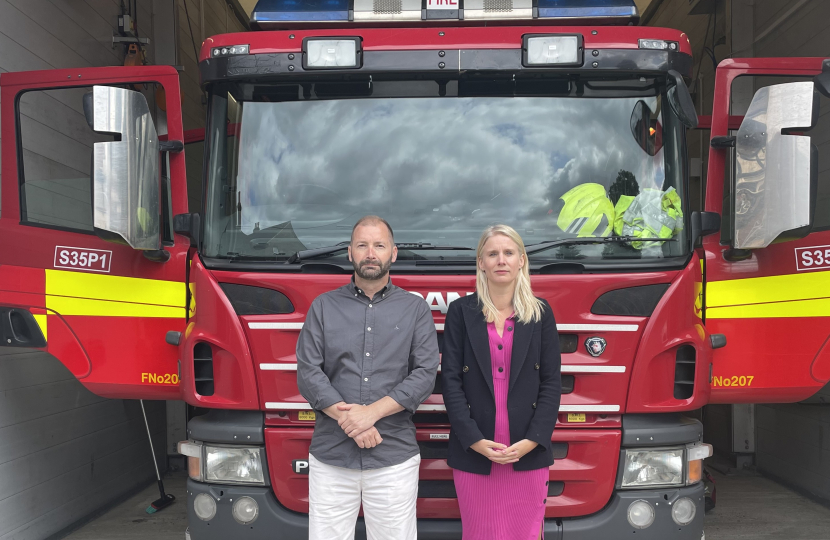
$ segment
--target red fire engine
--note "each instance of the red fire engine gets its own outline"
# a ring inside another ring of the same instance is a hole
[[[785,402],[806,399],[830,380],[827,303],[830,233],[814,228],[817,170],[808,130],[817,121],[817,91],[827,93],[830,63],[819,58],[726,60],[718,67],[704,212],[691,212],[685,137],[698,121],[686,83],[693,66],[688,37],[676,30],[635,26],[638,14],[631,0],[261,0],[251,19],[257,32],[215,36],[204,42],[199,59],[201,82],[208,96],[203,179],[187,185],[179,76],[172,67],[91,68],[2,74],[2,211],[0,218],[0,302],[2,346],[36,347],[55,355],[92,393],[111,398],[182,400],[209,412],[191,419],[180,451],[188,457],[187,500],[190,538],[306,538],[308,449],[316,414],[297,392],[295,343],[313,298],[348,281],[351,270],[344,248],[355,220],[370,212],[389,218],[400,244],[392,280],[430,304],[440,339],[448,303],[474,290],[475,243],[484,226],[503,221],[518,229],[527,244],[534,291],[554,306],[562,348],[563,397],[554,442],[545,524],[546,538],[703,538],[702,459],[710,455],[700,423],[680,415],[711,403]],[[83,87],[75,106],[100,138],[91,154],[89,227],[59,226],[39,220],[19,118],[28,92]],[[414,415],[422,458],[418,505],[420,539],[459,539],[461,527],[450,470],[444,461],[449,430],[439,375],[434,393]],[[786,76],[795,81],[761,88],[743,118],[729,117],[732,81],[744,75]],[[157,109],[138,90],[155,84]],[[156,135],[163,109],[166,137]]]

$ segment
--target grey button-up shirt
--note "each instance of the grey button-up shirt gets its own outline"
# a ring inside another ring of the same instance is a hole
[[[362,449],[341,429],[336,421],[323,413],[318,412],[310,451],[318,461],[337,467],[366,470],[400,464],[419,453],[412,415],[433,389],[439,363],[439,353],[434,321],[429,308],[423,299],[395,286],[391,283],[370,299],[353,283],[318,296],[312,304],[297,343],[298,383],[301,394],[319,412],[339,402],[368,405],[388,395],[406,410],[381,419],[375,425],[384,441],[374,448]]]

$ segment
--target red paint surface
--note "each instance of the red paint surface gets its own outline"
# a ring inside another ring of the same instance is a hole
[[[689,265],[674,281],[664,295],[647,323],[635,361],[631,381],[626,412],[673,412],[697,409],[707,403],[709,395],[709,368],[711,361],[711,346],[701,319],[695,311],[695,301],[699,290],[694,285],[702,282],[699,260],[696,254]],[[696,357],[693,395],[689,399],[679,400],[674,398],[674,386],[677,352],[679,348],[687,345],[695,348]]]
[[[618,405],[624,412],[635,355],[648,319],[640,317],[621,317],[594,315],[589,311],[595,300],[605,292],[620,287],[672,282],[678,275],[677,271],[632,274],[592,274],[532,277],[535,294],[550,301],[558,324],[638,324],[641,328],[635,332],[579,332],[577,352],[562,355],[563,364],[625,366],[625,373],[599,373],[575,374],[575,391],[562,397],[562,405]],[[296,373],[292,371],[261,371],[259,363],[296,363],[295,350],[299,330],[249,329],[250,322],[302,323],[313,299],[318,295],[347,283],[349,275],[317,275],[312,282],[307,275],[295,274],[239,273],[219,271],[213,273],[217,281],[267,287],[280,291],[291,300],[295,308],[295,313],[283,315],[241,317],[257,369],[260,392],[260,408],[265,409],[266,402],[293,402],[305,404],[296,386]],[[431,292],[440,292],[444,299],[448,293],[465,294],[474,290],[474,276],[407,276],[393,276],[394,284],[407,290],[421,293],[425,297]],[[605,353],[597,358],[590,356],[584,346],[585,340],[595,336],[603,337],[608,343]],[[437,308],[432,311],[436,323],[443,323],[446,317]],[[686,289],[693,287],[694,269],[684,279]],[[443,404],[441,396],[435,395],[427,399],[426,404]],[[690,293],[681,298],[680,302],[693,302],[694,296]],[[674,407],[693,407],[695,403],[673,403]],[[673,370],[672,380],[666,385],[670,392],[673,387]],[[688,323],[684,328],[684,337],[689,331]],[[197,300],[197,313],[202,306]]]
[[[205,269],[197,256],[192,261],[190,273],[195,311],[189,322],[180,347],[182,363],[182,394],[185,401],[194,406],[228,409],[259,409],[259,404],[256,376],[254,372],[254,365],[240,320],[236,316],[230,303],[211,274]],[[213,352],[213,368],[215,391],[212,396],[197,395],[194,380],[194,347],[201,342],[209,344]]]

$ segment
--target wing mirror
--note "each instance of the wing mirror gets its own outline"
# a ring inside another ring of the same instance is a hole
[[[668,103],[673,112],[688,129],[695,129],[698,125],[698,119],[693,100],[687,86],[681,75],[676,70],[668,70],[668,80],[674,84],[667,92]]]
[[[662,127],[657,119],[653,118],[654,114],[649,107],[643,100],[639,100],[634,107],[630,119],[630,128],[633,137],[642,150],[646,152],[649,156],[654,156],[659,152],[662,147]]]
[[[165,262],[170,254],[161,248],[159,153],[160,145],[156,129],[145,96],[139,92],[110,86],[94,86],[92,92],[83,96],[83,107],[86,119],[95,132],[115,134],[117,141],[94,143],[92,164],[93,200],[93,223],[96,234],[104,240],[128,245],[134,249],[143,251],[150,260]]]
[[[808,130],[815,125],[818,115],[818,96],[814,82],[795,82],[761,88],[755,94],[736,137],[720,137],[712,140],[712,147],[719,148],[734,146],[734,182],[730,201],[733,227],[733,247],[737,250],[759,249],[774,243],[802,238],[810,232],[814,217],[817,191],[817,152],[809,137],[790,134]]]

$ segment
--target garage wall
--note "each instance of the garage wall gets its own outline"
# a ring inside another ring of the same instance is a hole
[[[826,387],[805,404],[756,405],[756,463],[760,471],[813,496],[830,502],[830,387]],[[757,57],[802,56],[818,56],[830,58],[830,3],[816,0],[766,0],[762,2],[754,2],[752,24],[754,34],[752,55]],[[821,99],[822,113],[817,129],[811,132],[813,143],[818,146],[820,183],[826,189],[830,185],[830,100]],[[820,190],[816,214],[830,215],[830,189]]]
[[[38,351],[0,348],[0,540],[35,540],[52,536],[154,479],[154,468],[138,401],[103,399],[87,391],[56,358]],[[121,0],[0,0],[0,72],[117,65],[124,64],[124,46],[111,47],[122,4]],[[88,178],[88,160],[77,157],[89,151],[93,138],[74,131],[81,122],[80,101],[71,91],[31,93],[25,107],[21,106],[25,157],[32,165],[27,174],[45,170],[42,187],[41,210],[46,219],[72,220],[74,215],[86,213],[87,198],[73,196],[78,179]],[[152,40],[146,49],[148,62],[154,63],[158,52],[162,62],[186,67],[182,79],[185,130],[202,126],[204,113],[195,56],[182,0],[137,0],[138,34]],[[223,0],[187,0],[197,49],[204,37],[221,32],[245,30],[234,11]],[[167,429],[164,402],[146,402],[157,453],[164,468]],[[156,13],[161,13],[168,24],[172,13],[176,23],[156,27]],[[46,173],[59,177],[63,184],[52,182]]]

